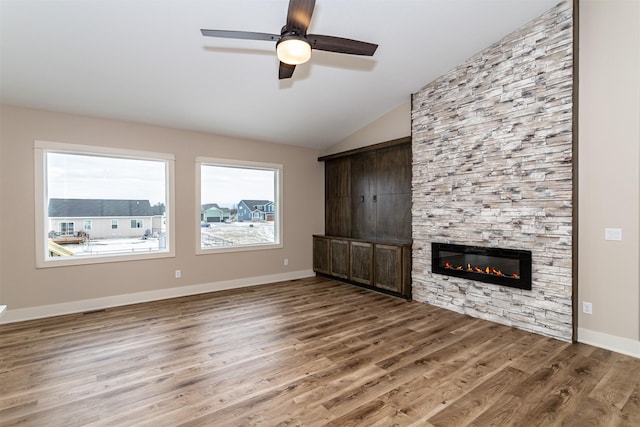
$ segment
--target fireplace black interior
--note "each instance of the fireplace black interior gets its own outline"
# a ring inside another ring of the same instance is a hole
[[[435,273],[506,286],[522,289],[531,290],[531,269],[532,257],[530,251],[451,244],[437,243],[432,243],[432,272]]]

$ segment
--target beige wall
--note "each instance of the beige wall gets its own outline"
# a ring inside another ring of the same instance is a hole
[[[591,331],[640,342],[640,250],[639,245],[640,147],[640,3],[636,0],[588,0],[580,2],[579,99],[579,307],[579,338],[588,337]],[[605,227],[622,229],[623,241],[604,241]],[[582,314],[582,301],[593,302],[593,315]]]
[[[363,128],[355,132],[351,135],[328,149],[321,154],[325,155],[332,154],[392,140],[410,136],[411,134],[411,103],[408,99],[406,104],[402,104]]]
[[[2,154],[0,166],[0,196],[2,200],[0,230],[0,304],[7,304],[9,310],[40,306],[181,287],[259,277],[310,273],[312,269],[312,233],[323,233],[323,165],[317,161],[318,151],[297,147],[263,143],[152,126],[1,106],[0,142]],[[173,258],[35,269],[34,228],[34,170],[33,145],[35,139],[67,143],[104,146],[175,154],[176,219],[176,257]],[[284,247],[280,249],[220,254],[195,255],[196,223],[199,219],[195,211],[195,159],[201,156],[283,164]],[[175,279],[175,269],[182,269],[182,279]],[[289,260],[288,266],[282,265],[285,258]]]

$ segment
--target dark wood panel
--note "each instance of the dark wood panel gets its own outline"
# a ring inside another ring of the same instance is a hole
[[[327,238],[314,236],[313,239],[313,268],[315,272],[330,274],[330,239]]]
[[[351,219],[352,199],[349,197],[342,197],[340,198],[336,198],[326,199],[325,204],[325,234],[333,236],[347,237],[351,237]]]
[[[331,265],[331,275],[340,278],[348,278],[349,274],[349,242],[345,240],[332,239],[330,244],[331,248],[330,252],[331,260],[330,267]]]
[[[351,193],[352,197],[351,208],[351,237],[362,239],[375,239],[376,237],[376,174],[376,156],[374,151],[351,157]]]
[[[360,242],[352,241],[350,244],[350,280],[367,285],[372,285],[373,267],[373,244],[369,242]]]
[[[403,292],[402,273],[402,251],[401,247],[380,244],[376,244],[374,256],[375,257],[374,270],[374,286],[387,290],[399,293]]]
[[[378,195],[376,206],[377,211],[376,218],[376,240],[381,241],[411,241],[411,193],[408,194],[398,194]]]
[[[325,198],[331,198],[350,197],[350,158],[340,158],[331,161],[325,162]]]
[[[383,149],[376,151],[377,163],[376,161],[377,191],[377,195],[398,194],[411,194],[412,162],[411,144],[406,144]]]
[[[127,426],[131,425],[240,426],[350,426],[540,426],[544,425],[637,427],[640,423],[640,359],[583,344],[571,344],[424,304],[392,298],[322,277],[318,277],[113,308],[87,315],[77,314],[0,326],[0,426]]]

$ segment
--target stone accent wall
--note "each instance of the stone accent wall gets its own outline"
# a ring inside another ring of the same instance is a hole
[[[426,86],[412,97],[413,175],[412,233],[414,242],[412,276],[414,300],[564,340],[572,339],[572,146],[573,36],[572,4],[564,2]],[[515,289],[431,273],[431,241],[532,250],[532,291]]]

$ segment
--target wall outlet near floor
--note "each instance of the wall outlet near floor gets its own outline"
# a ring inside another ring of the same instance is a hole
[[[583,301],[583,313],[588,314],[592,314],[592,303]]]
[[[181,270],[177,269],[179,270],[175,270],[175,277],[176,279],[180,279],[181,277]]]
[[[289,261],[287,261],[289,260],[285,258],[284,261],[284,266],[288,266]]]

